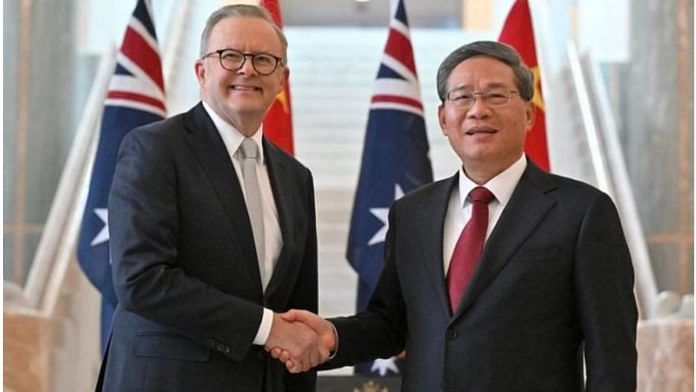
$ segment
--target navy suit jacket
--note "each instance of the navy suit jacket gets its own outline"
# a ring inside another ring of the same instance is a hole
[[[316,373],[290,375],[281,363],[267,355],[263,348],[252,344],[260,323],[264,306],[280,313],[295,307],[317,312],[317,252],[314,193],[311,172],[297,161],[264,139],[263,147],[283,239],[283,247],[266,291],[262,289],[253,237],[242,191],[229,155],[219,134],[200,102],[191,111],[131,131],[122,141],[109,201],[109,227],[114,286],[119,302],[114,315],[112,336],[108,356],[103,365],[105,371],[103,389],[109,391],[314,391]]]
[[[457,176],[427,185],[396,201],[391,210],[385,248],[385,265],[377,288],[366,311],[352,317],[333,319],[340,340],[337,356],[328,366],[339,366],[380,356],[387,357],[406,349],[406,364],[402,384],[403,391],[634,391],[636,387],[636,354],[635,345],[637,313],[633,292],[633,273],[631,261],[615,206],[607,195],[585,184],[541,171],[530,161],[509,202],[485,245],[480,263],[460,305],[453,315],[450,309],[443,268],[443,225],[450,194],[459,181]],[[583,354],[587,365],[587,381],[583,381]]]

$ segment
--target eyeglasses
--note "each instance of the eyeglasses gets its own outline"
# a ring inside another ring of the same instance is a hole
[[[201,57],[201,59],[218,54],[220,65],[225,69],[229,71],[236,71],[240,69],[244,66],[247,57],[251,57],[252,66],[257,73],[263,76],[271,75],[275,71],[279,64],[283,65],[283,58],[266,53],[246,53],[233,49],[221,49],[208,53]]]
[[[455,106],[468,109],[474,105],[477,96],[479,96],[487,106],[501,106],[507,104],[514,94],[519,94],[519,92],[515,90],[511,90],[504,88],[493,88],[477,92],[462,88],[457,88],[448,92],[446,98],[449,101]]]

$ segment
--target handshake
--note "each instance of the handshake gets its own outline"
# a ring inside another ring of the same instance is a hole
[[[274,313],[271,330],[265,346],[266,351],[274,358],[284,363],[289,372],[298,373],[307,371],[328,360],[331,352],[335,351],[338,343],[335,330],[332,324],[313,313],[303,310],[291,310],[282,314]]]

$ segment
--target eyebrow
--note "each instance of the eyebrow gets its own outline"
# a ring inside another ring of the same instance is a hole
[[[484,89],[497,88],[511,88],[511,87],[504,83],[494,82],[495,83],[490,83],[484,86]],[[462,85],[464,86],[459,86],[452,88],[449,92],[455,91],[459,91],[468,89],[472,89],[474,88],[470,85]]]

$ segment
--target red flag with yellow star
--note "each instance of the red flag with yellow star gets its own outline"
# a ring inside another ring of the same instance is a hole
[[[536,117],[534,125],[527,137],[525,147],[525,152],[535,163],[546,171],[550,170],[549,158],[545,122],[545,110],[541,87],[540,69],[537,59],[532,23],[528,0],[516,0],[510,9],[498,41],[512,46],[517,50],[526,64],[533,72],[535,77],[533,102],[536,107]]]
[[[294,150],[292,124],[292,117],[289,80],[286,79],[284,88],[276,97],[265,117],[263,124],[264,135],[272,141],[276,145],[293,156]],[[268,10],[277,25],[282,28],[282,22],[279,5],[277,0],[261,0],[261,6]]]

